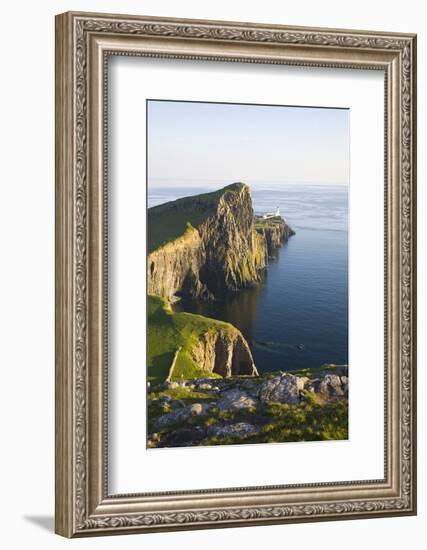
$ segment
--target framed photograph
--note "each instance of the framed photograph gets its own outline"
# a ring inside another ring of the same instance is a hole
[[[69,12],[56,17],[56,533],[69,537],[407,515],[416,514],[416,325],[416,217],[416,35],[409,34],[325,29]]]

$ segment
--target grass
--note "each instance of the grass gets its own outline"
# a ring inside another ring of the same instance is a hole
[[[322,377],[328,374],[336,374],[340,376],[343,375],[347,368],[347,366],[331,364],[325,364],[318,367],[291,370],[287,371],[290,374],[297,376]]]
[[[227,193],[234,193],[240,191],[244,184],[240,183],[235,183],[221,189],[213,192],[186,197],[157,206],[148,209],[148,254],[169,242],[174,241],[185,233],[189,223],[194,229],[202,224],[208,217],[214,213],[217,204],[220,197]]]
[[[242,438],[236,437],[218,438],[214,437],[203,440],[200,444],[207,445],[223,445],[241,443],[269,443],[333,440],[343,440],[348,439],[348,403],[346,399],[334,402],[322,403],[305,402],[297,405],[291,405],[275,403],[271,403],[266,406],[263,414],[269,419],[262,426],[259,433]],[[244,420],[251,423],[251,416],[247,414]]]
[[[180,387],[159,391],[154,391],[149,394],[148,405],[148,426],[149,432],[152,431],[155,425],[155,420],[160,416],[167,412],[158,399],[164,396],[169,396],[175,401],[183,401],[187,405],[195,403],[203,403],[203,401],[210,400],[210,396],[204,392],[195,391],[187,387]]]
[[[348,439],[348,404],[347,400],[334,401],[336,402],[320,403],[307,401],[296,406],[283,404],[277,408],[277,404],[271,405],[270,413],[276,420],[264,426],[260,434],[254,437],[265,442],[329,440]]]
[[[197,366],[191,356],[191,350],[197,343],[202,335],[208,331],[223,328],[233,329],[230,324],[189,313],[173,313],[165,300],[156,296],[148,296],[148,381],[154,385],[162,382],[167,378],[172,361],[177,348],[182,348],[178,356],[173,374],[172,380],[188,379],[207,376],[216,377],[214,373],[208,373]]]
[[[262,228],[272,228],[282,223],[283,219],[279,216],[277,217],[264,219],[260,218],[256,218],[254,222],[254,225],[255,229]]]
[[[193,227],[200,225],[208,217],[208,212],[204,211],[195,210],[191,212],[187,210],[182,211],[178,210],[164,211],[156,213],[151,212],[149,208],[148,215],[148,254],[164,245],[175,240],[184,234],[189,224]]]

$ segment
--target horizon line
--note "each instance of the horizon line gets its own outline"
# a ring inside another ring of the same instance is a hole
[[[206,179],[202,180],[198,179],[183,179],[176,183],[169,178],[151,178],[146,182],[148,187],[154,187],[175,188],[184,187],[189,183],[188,187],[214,187],[231,185],[235,183],[243,183],[251,187],[263,187],[268,189],[268,186],[276,187],[283,186],[293,186],[338,187],[349,187],[349,182],[332,183],[328,182],[285,181],[275,180],[271,181],[253,180],[249,182],[244,180],[220,180]]]

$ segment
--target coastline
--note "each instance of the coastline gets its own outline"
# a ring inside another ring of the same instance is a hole
[[[252,353],[255,347],[264,353],[281,355],[276,347],[292,348],[290,344],[269,339],[247,340],[236,325],[220,317],[192,311],[191,304],[208,312],[228,296],[245,297],[245,293],[260,287],[272,259],[278,257],[277,251],[295,233],[281,216],[279,207],[262,215],[254,213],[250,189],[244,183],[236,183],[214,192],[186,197],[154,207],[149,211],[150,253],[148,257],[148,407],[147,448],[297,441],[311,441],[348,439],[348,365],[318,364],[314,367],[288,364],[289,370],[266,369],[259,373]],[[304,344],[300,341],[292,346],[302,356],[306,353]]]

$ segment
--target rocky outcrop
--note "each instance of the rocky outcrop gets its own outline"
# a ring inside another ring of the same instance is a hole
[[[182,234],[170,241],[157,247],[148,255],[148,293],[170,299],[175,295],[201,299],[211,299],[225,291],[236,291],[260,282],[260,270],[266,267],[269,257],[277,247],[294,233],[282,218],[276,218],[265,223],[259,221],[255,222],[249,186],[242,183],[235,183],[216,192],[181,199],[149,209],[149,225],[161,216],[163,220],[187,220],[187,227],[183,227]]]
[[[200,280],[199,275],[200,266],[205,263],[205,247],[199,233],[195,228],[188,226],[185,232],[180,238],[168,243],[151,253],[148,257],[148,266],[147,286],[148,294],[155,295],[171,299],[175,293],[179,291],[191,298],[203,298],[208,299],[213,296]]]
[[[217,405],[218,409],[223,410],[235,410],[248,409],[256,407],[257,401],[253,397],[249,396],[246,392],[236,388],[227,391],[222,393],[221,398],[218,400]]]
[[[206,261],[200,271],[201,280],[205,283],[214,295],[226,291],[236,291],[260,281],[259,270],[265,266],[264,258],[257,249],[259,244],[254,232],[254,215],[249,187],[243,184],[235,184],[225,188],[225,192],[220,195],[214,215],[208,217],[204,223],[200,225],[199,231],[205,244],[206,254]]]
[[[207,435],[212,436],[218,438],[232,437],[243,438],[249,435],[255,434],[259,432],[260,428],[249,423],[245,422],[239,422],[234,424],[222,425],[218,425],[209,427],[207,431]]]
[[[320,379],[315,379],[310,382],[307,388],[309,391],[318,393],[325,399],[336,397],[348,396],[348,378],[345,376],[340,376],[333,374],[328,374]]]
[[[167,382],[151,389],[148,398],[149,410],[148,447],[172,447],[215,444],[216,440],[240,443],[256,434],[259,442],[272,442],[271,435],[278,428],[276,435],[291,441],[306,440],[300,435],[304,422],[311,429],[305,433],[307,440],[338,439],[348,439],[348,376],[337,376],[334,372],[313,372],[304,377],[288,373],[271,373],[256,377],[204,378]],[[331,416],[337,426],[337,433],[331,432]],[[292,409],[298,416],[288,416]]]
[[[231,324],[199,315],[181,312],[174,312],[168,302],[163,298],[156,296],[149,295],[147,300],[148,308],[148,360],[151,380],[165,384],[165,389],[172,389],[178,386],[177,380],[187,377],[190,373],[194,375],[194,368],[206,372],[206,376],[218,375],[224,377],[229,377],[233,375],[247,375],[254,376],[258,375],[249,346],[240,331]],[[205,383],[210,387],[211,381]],[[199,378],[198,384],[202,383]]]
[[[252,375],[258,375],[249,346],[239,330],[231,325],[230,325],[213,330],[211,330],[201,335],[198,341],[193,347],[190,353],[191,357],[198,366],[200,368],[210,373],[214,373],[226,377],[243,374]]]
[[[262,236],[263,240],[265,241],[268,257],[274,256],[275,252],[283,243],[287,241],[289,237],[295,235],[295,233],[280,216],[275,218],[271,218],[267,220],[256,220],[255,227],[257,233]]]
[[[159,417],[156,422],[157,429],[164,428],[173,425],[185,422],[190,418],[196,416],[206,415],[212,405],[196,403],[195,404],[189,405],[184,406],[184,407],[168,413]]]
[[[259,391],[259,397],[262,402],[272,401],[291,404],[296,404],[300,402],[304,388],[304,386],[307,382],[309,378],[295,376],[287,373],[283,373],[278,375],[271,379],[263,383]]]

